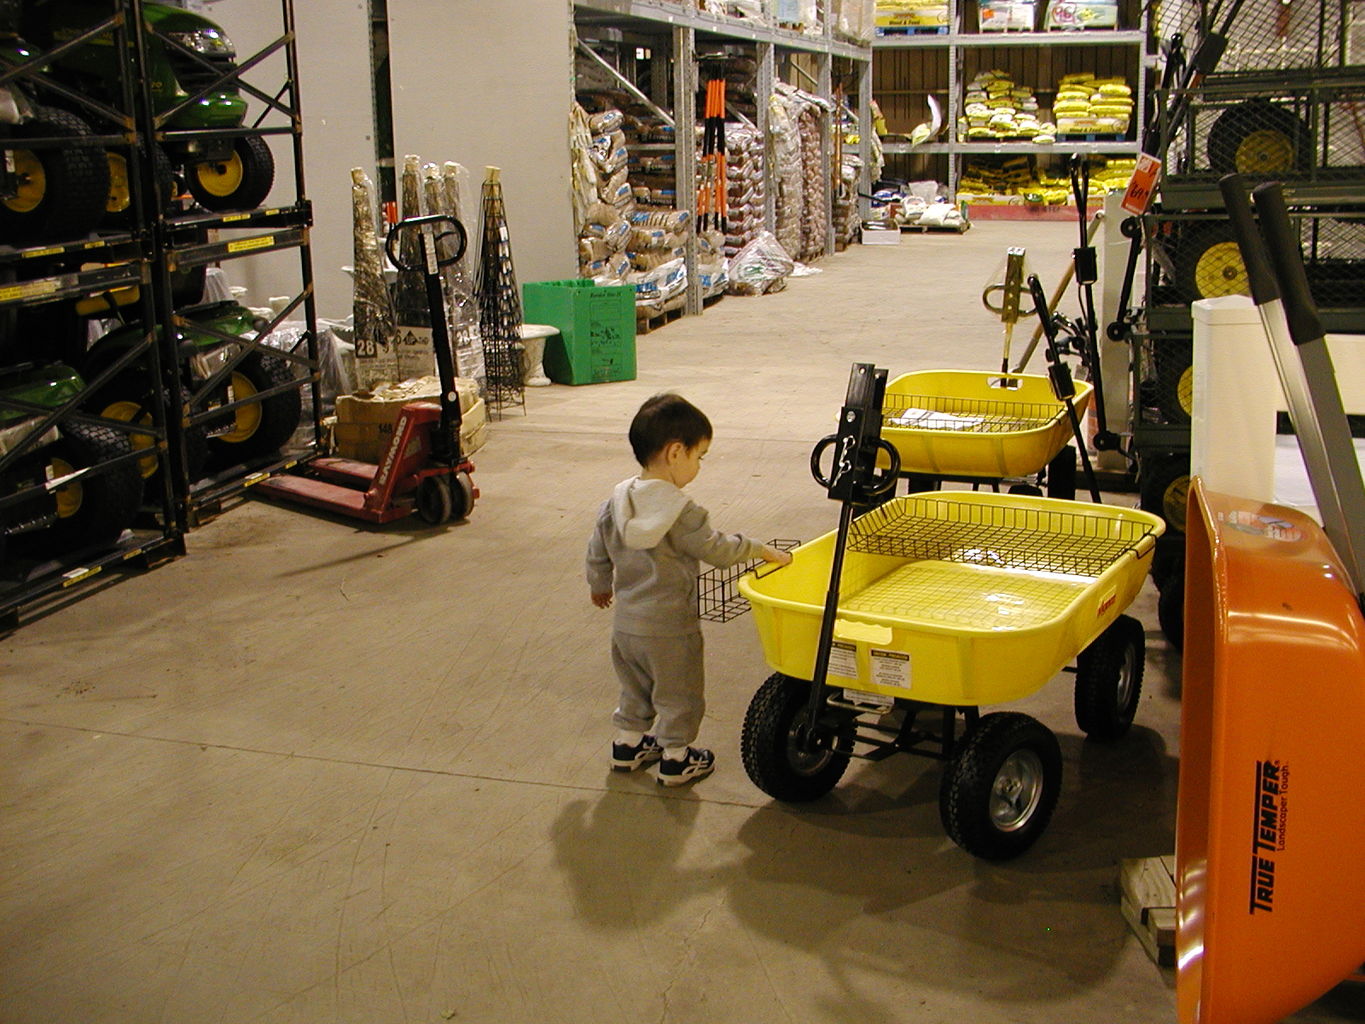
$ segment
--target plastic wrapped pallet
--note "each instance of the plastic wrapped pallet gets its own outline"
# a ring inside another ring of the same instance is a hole
[[[826,229],[828,209],[828,177],[821,150],[821,123],[814,109],[808,108],[801,113],[798,121],[801,143],[803,184],[802,189],[801,243],[799,259],[810,263],[824,254],[826,243]]]
[[[764,155],[763,136],[753,127],[737,124],[726,124],[726,149],[728,184],[728,211],[725,253],[730,257],[756,236],[763,226],[763,213],[766,195],[762,171]]]
[[[802,204],[801,141],[794,106],[788,96],[781,90],[774,92],[770,102],[770,129],[777,171],[776,190],[776,239],[785,251],[796,252],[801,248],[801,222]]]

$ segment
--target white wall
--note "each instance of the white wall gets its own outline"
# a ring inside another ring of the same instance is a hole
[[[476,202],[485,164],[500,166],[514,262],[519,282],[569,278],[577,275],[571,207],[567,123],[572,97],[569,4],[562,0],[389,0],[390,41],[394,86],[395,151],[400,170],[404,154],[415,153],[427,162],[457,161],[470,169],[475,201],[465,213],[471,235],[477,228]]]
[[[471,236],[477,228],[477,195],[485,164],[500,165],[516,271],[519,282],[576,277],[566,123],[571,99],[570,9],[566,0],[389,0],[396,154],[417,153],[426,162],[458,161],[471,170],[472,201],[466,215]],[[367,0],[295,0],[304,132],[306,193],[314,205],[313,265],[320,317],[343,317],[351,311],[351,281],[339,268],[352,262],[350,168],[361,165],[375,178]],[[205,12],[227,30],[243,59],[273,41],[281,32],[280,0],[221,0]],[[230,282],[248,287],[247,304],[263,306],[270,295],[295,294],[300,289],[296,255],[275,252],[225,263]],[[292,163],[286,138],[271,140],[277,159],[276,186],[269,201],[282,204],[293,197]],[[246,77],[257,87],[272,94],[283,80],[283,61],[276,57]]]
[[[323,3],[296,0],[294,5],[300,66],[299,81],[304,122],[305,192],[314,208],[314,227],[310,235],[319,316],[344,318],[352,309],[351,279],[339,268],[352,262],[350,169],[361,165],[374,177],[368,14],[366,0],[329,0]],[[280,37],[283,28],[280,0],[223,0],[205,12],[226,29],[243,61]],[[270,295],[297,294],[301,286],[296,253],[267,253],[224,263],[230,283],[248,287],[248,305],[264,305]],[[271,147],[276,156],[276,183],[268,203],[286,204],[294,198],[292,147],[287,137],[271,137]],[[272,95],[284,81],[284,62],[279,54],[245,76],[252,85]],[[266,124],[282,124],[277,113]],[[262,108],[253,100],[253,116]]]

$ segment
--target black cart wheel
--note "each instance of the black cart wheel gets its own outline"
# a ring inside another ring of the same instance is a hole
[[[229,465],[249,459],[275,454],[288,441],[298,427],[302,413],[301,391],[295,388],[235,408],[232,430],[211,438],[211,446],[216,456]],[[232,401],[249,400],[268,389],[290,383],[294,378],[291,364],[286,360],[254,351],[241,361],[231,375]]]
[[[18,183],[12,196],[0,191],[0,236],[13,244],[24,245],[38,242],[73,240],[87,236],[102,219],[109,191],[109,169],[102,147],[74,145],[51,147],[15,148],[8,151]],[[62,138],[79,139],[93,134],[84,119],[55,108],[37,107],[31,120],[9,127],[9,138],[22,144],[24,139]]]
[[[836,736],[820,732],[814,737],[815,749],[808,753],[801,749],[801,741],[808,731],[808,702],[811,683],[778,673],[769,677],[755,694],[746,713],[741,738],[742,758],[747,774],[758,788],[775,799],[793,802],[812,801],[826,794],[838,783],[849,763],[849,756],[835,748]]]
[[[429,476],[422,479],[417,487],[415,497],[416,509],[422,520],[431,525],[442,525],[451,519],[454,503],[451,483],[449,476]]]
[[[135,461],[129,461],[111,469],[82,477],[56,489],[53,495],[56,506],[56,521],[34,539],[38,547],[51,554],[87,546],[113,543],[132,524],[141,506],[144,482]],[[70,423],[62,426],[62,437],[42,451],[44,474],[52,480],[103,463],[132,451],[128,439],[112,428],[80,423]]]
[[[260,206],[270,192],[274,179],[274,160],[268,145],[261,136],[249,135],[234,140],[232,153],[225,159],[207,161],[187,167],[187,188],[200,205],[211,211],[248,210]]]
[[[1077,452],[1074,445],[1067,445],[1048,463],[1045,480],[1048,497],[1074,501],[1076,494],[1077,470]]]
[[[1121,615],[1077,657],[1074,707],[1077,724],[1088,737],[1098,740],[1114,740],[1126,734],[1132,724],[1140,698],[1145,658],[1145,634],[1141,623],[1128,615]]]
[[[1310,168],[1313,158],[1312,138],[1308,126],[1289,108],[1255,97],[1229,108],[1215,121],[1208,134],[1207,151],[1212,170],[1219,174],[1236,172],[1261,179]]]
[[[1162,517],[1170,529],[1183,535],[1186,527],[1188,493],[1190,484],[1189,453],[1184,451],[1144,452],[1139,456],[1139,480],[1140,505],[1143,510]],[[1183,546],[1183,536],[1179,541]]]
[[[1183,651],[1185,580],[1182,562],[1182,571],[1177,575],[1172,577],[1167,586],[1160,590],[1157,607],[1158,621],[1166,639],[1176,650]]]
[[[1034,484],[1022,483],[1010,485],[1007,489],[1007,493],[1011,495],[1033,496],[1038,497],[1043,496],[1043,490]]]
[[[981,717],[948,765],[940,786],[940,814],[946,832],[953,841],[972,855],[989,860],[1005,860],[1018,856],[1032,846],[1049,822],[1060,792],[1062,765],[1060,748],[1052,732],[1031,716],[1014,712],[996,712]]]
[[[1176,244],[1173,259],[1175,274],[1174,281],[1184,302],[1191,302],[1201,299],[1243,294],[1249,294],[1249,279],[1231,225],[1225,221],[1195,226],[1182,231]]]

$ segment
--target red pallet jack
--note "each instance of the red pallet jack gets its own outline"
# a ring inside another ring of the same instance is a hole
[[[389,231],[385,244],[390,261],[401,270],[423,270],[432,323],[432,337],[441,389],[439,403],[415,401],[402,406],[390,443],[378,465],[333,457],[317,458],[298,468],[303,475],[275,476],[256,485],[253,492],[377,524],[389,523],[415,513],[432,526],[469,516],[479,493],[470,476],[475,467],[462,453],[460,433],[462,418],[441,288],[440,268],[459,260],[466,248],[466,232],[460,222],[445,214],[404,219]],[[401,230],[420,230],[424,266],[412,266],[402,263],[395,243]],[[437,245],[453,236],[459,239],[453,254],[438,258]],[[437,224],[448,224],[450,229],[436,233]]]
[[[1365,818],[1358,809],[1364,775],[1359,750],[1365,722],[1365,490],[1342,400],[1281,188],[1272,182],[1253,191],[1259,231],[1242,181],[1232,176],[1221,182],[1226,205],[1282,383],[1323,526],[1291,508],[1208,491],[1197,477],[1191,488],[1187,541],[1180,773],[1176,840],[1178,1012],[1180,1024],[1274,1024],[1315,1000],[1355,972],[1365,958]]]

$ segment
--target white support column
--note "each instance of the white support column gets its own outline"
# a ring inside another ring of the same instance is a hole
[[[676,192],[678,209],[689,209],[692,213],[685,249],[685,266],[688,277],[684,310],[689,315],[701,314],[702,309],[702,292],[697,267],[698,248],[697,243],[696,192],[697,183],[696,96],[698,77],[695,52],[695,29],[685,26],[675,26],[672,33],[673,47]]]
[[[825,174],[825,256],[833,255],[835,251],[835,237],[833,215],[834,170],[833,165],[833,132],[837,122],[837,110],[824,115],[821,121],[820,153],[821,165]],[[816,53],[817,73],[817,94],[833,106],[832,59],[830,53]]]
[[[757,56],[758,63],[756,96],[757,116],[757,126],[763,137],[763,162],[764,198],[763,221],[764,230],[771,233],[776,231],[777,172],[771,140],[769,136],[770,122],[770,100],[774,92],[776,78],[775,67],[775,48],[771,42],[757,42]]]
[[[870,59],[858,62],[858,93],[859,150],[862,166],[858,180],[857,210],[860,223],[871,217],[870,196],[872,189],[872,147],[871,140],[873,131],[871,107],[872,63]]]
[[[1121,207],[1122,193],[1108,194],[1104,203],[1104,220],[1099,229],[1100,288],[1097,314],[1099,322],[1097,343],[1104,386],[1104,401],[1108,430],[1130,438],[1133,426],[1132,407],[1132,345],[1127,341],[1108,340],[1105,328],[1115,319],[1130,248],[1130,240],[1122,234],[1121,225],[1126,216]],[[1097,452],[1096,465],[1101,469],[1123,471],[1126,467],[1126,458],[1119,452]]]

